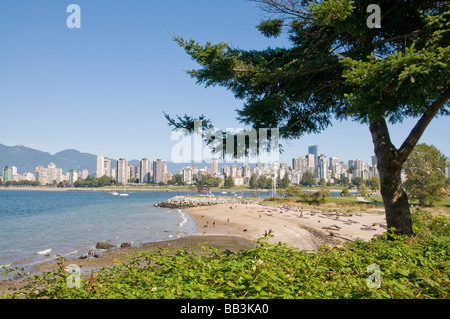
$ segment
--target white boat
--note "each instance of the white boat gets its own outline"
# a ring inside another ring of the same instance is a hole
[[[224,192],[220,192],[223,194],[227,194],[227,192],[223,191]]]
[[[114,191],[111,193],[113,196],[117,196],[120,194],[118,192]]]
[[[126,185],[125,188],[122,194],[121,192],[119,195],[120,196],[124,197],[129,195],[126,191]]]

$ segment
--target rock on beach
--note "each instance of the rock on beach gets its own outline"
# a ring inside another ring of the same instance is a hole
[[[256,203],[256,201],[251,200],[247,200],[232,198],[223,197],[207,196],[176,196],[168,200],[157,205],[158,207],[171,208],[189,208],[203,206],[209,206],[223,204],[245,204]]]

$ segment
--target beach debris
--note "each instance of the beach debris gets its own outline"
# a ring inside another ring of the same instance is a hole
[[[89,250],[88,255],[95,255],[95,252],[93,250]]]
[[[364,230],[376,230],[376,228],[374,226],[370,225],[362,225],[364,226],[359,229]]]
[[[352,240],[352,239],[341,236],[331,231],[329,233],[330,238],[331,237],[335,237],[343,239],[347,241],[353,242],[355,240]]]
[[[121,248],[126,247],[130,247],[132,243],[130,242],[125,242],[121,244],[120,247],[123,247]]]
[[[78,258],[80,259],[87,259],[88,258],[88,254],[83,254],[83,255]]]
[[[342,228],[341,227],[333,224],[334,225],[327,226],[323,226],[322,229],[331,230],[338,231]]]

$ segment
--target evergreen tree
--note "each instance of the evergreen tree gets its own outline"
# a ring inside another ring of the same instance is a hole
[[[311,187],[315,185],[316,184],[315,175],[312,173],[308,171],[304,173],[303,172],[302,178],[300,184],[303,186],[307,186]]]
[[[449,25],[449,6],[447,1],[415,0],[404,1],[382,0],[377,2],[381,11],[381,28],[374,28],[368,22],[369,14],[367,10],[373,0],[341,0],[317,1],[295,0],[253,0],[274,17],[258,24],[258,28],[266,37],[277,37],[286,29],[292,46],[285,48],[269,48],[265,50],[244,50],[233,48],[224,43],[202,45],[193,40],[186,40],[180,37],[174,38],[201,67],[187,72],[200,83],[207,86],[221,85],[232,91],[236,98],[246,101],[238,112],[238,120],[255,128],[279,128],[280,136],[285,139],[294,139],[310,133],[318,133],[331,125],[333,119],[357,121],[368,126],[374,144],[381,184],[381,192],[385,206],[387,225],[402,234],[412,235],[412,223],[407,196],[402,187],[401,172],[404,163],[433,118],[438,115],[448,115],[450,46]],[[407,117],[418,118],[417,123],[399,148],[393,145],[387,123],[398,124]],[[192,129],[194,117],[178,117],[178,121],[166,116],[171,126]],[[198,118],[205,120],[204,126],[212,125],[203,115]]]

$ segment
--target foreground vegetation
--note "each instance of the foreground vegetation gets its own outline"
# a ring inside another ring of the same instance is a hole
[[[114,266],[100,270],[92,277],[82,278],[80,288],[69,288],[67,284],[69,273],[64,270],[65,260],[61,260],[59,269],[40,277],[35,277],[33,285],[22,291],[6,297],[11,298],[339,298],[449,298],[450,260],[448,253],[450,247],[449,232],[449,219],[444,216],[435,216],[421,210],[413,212],[415,233],[413,237],[390,236],[384,235],[367,242],[358,240],[339,247],[323,247],[317,252],[297,251],[284,245],[268,245],[265,239],[259,239],[257,248],[238,252],[220,251],[215,248],[203,247],[203,252],[195,252],[191,249],[141,252]],[[375,274],[367,271],[379,267],[380,288],[376,288]]]

